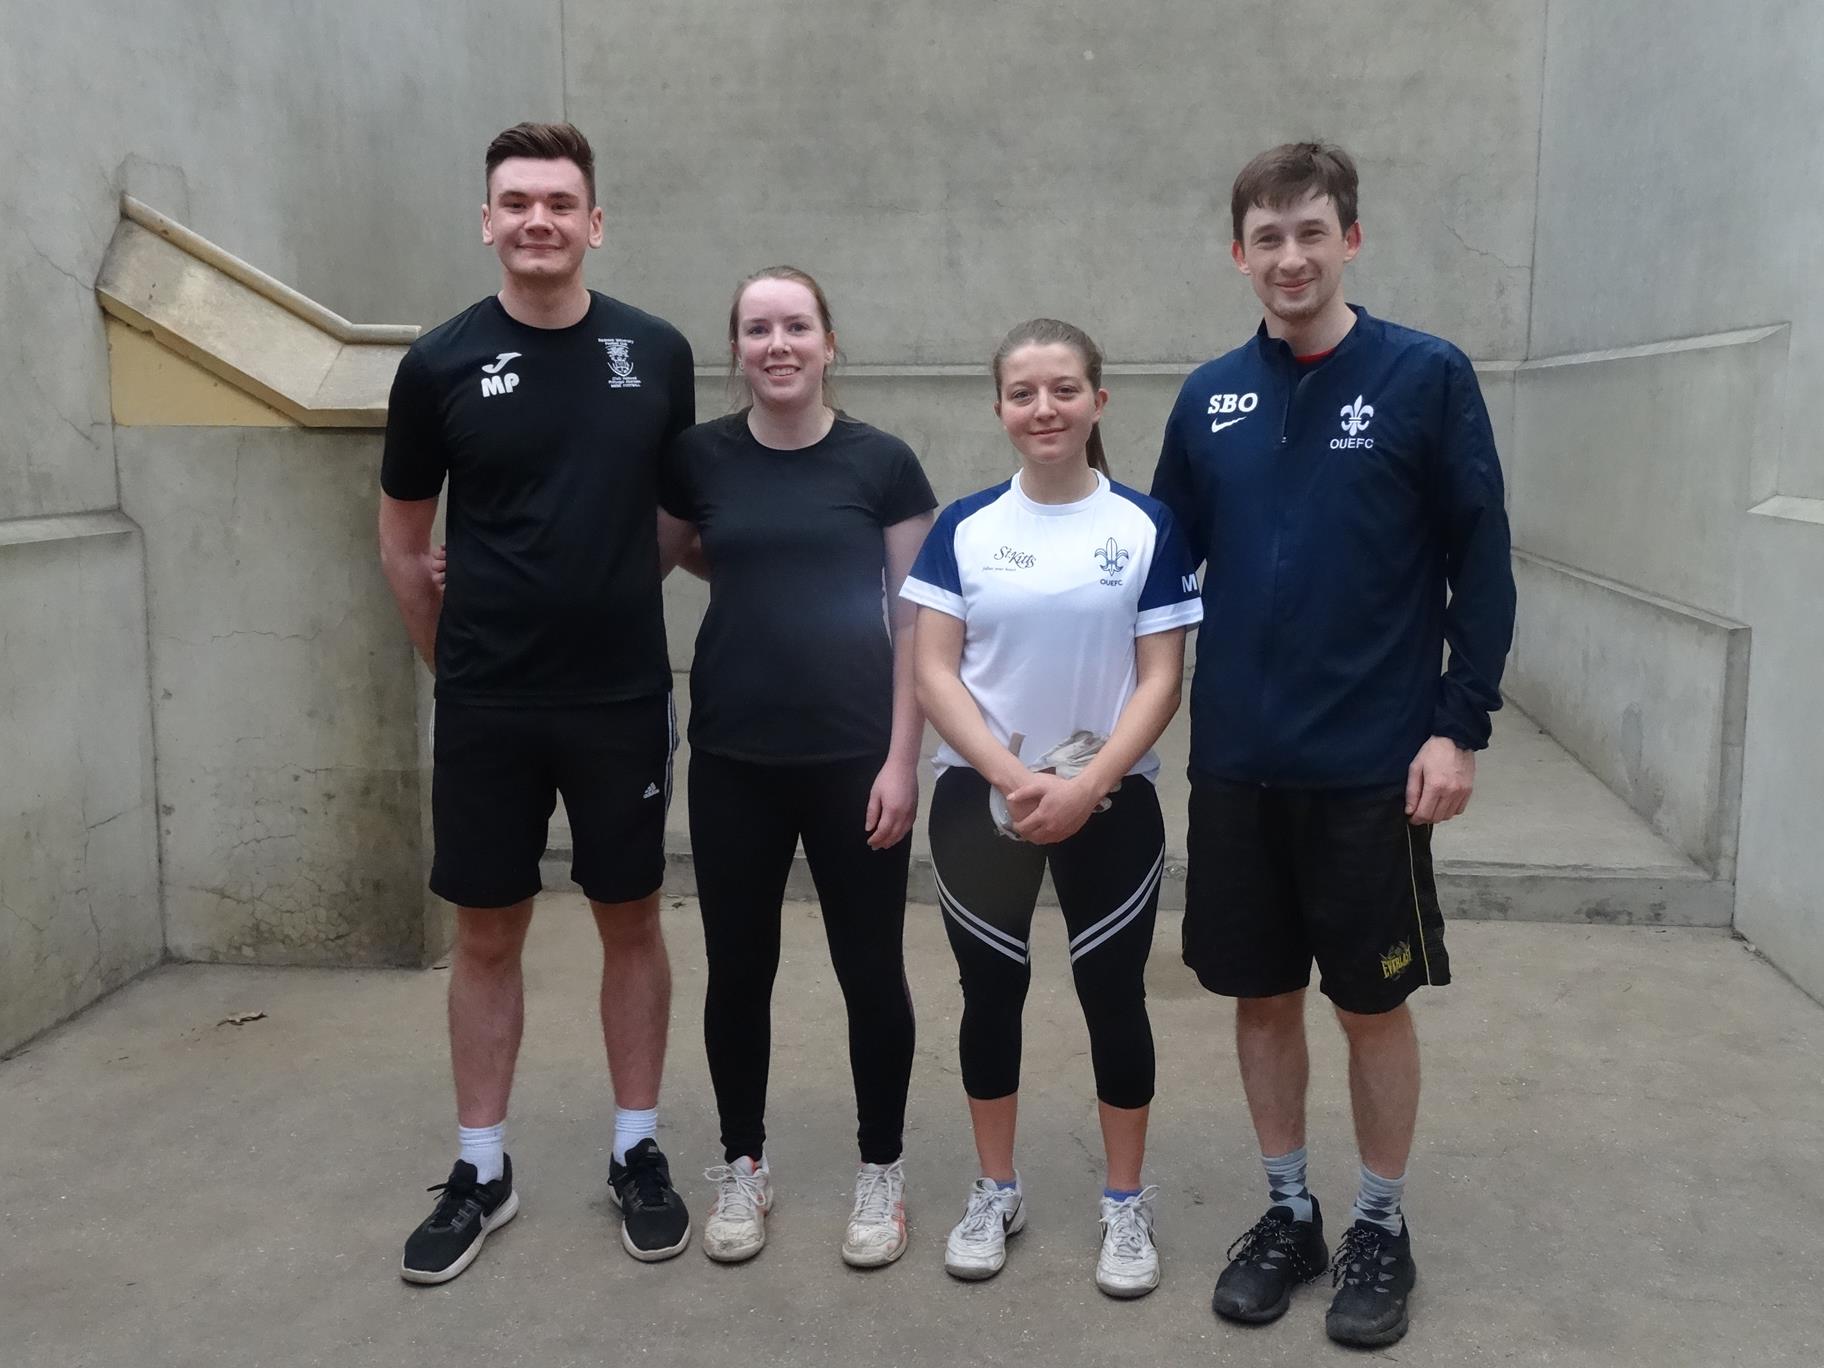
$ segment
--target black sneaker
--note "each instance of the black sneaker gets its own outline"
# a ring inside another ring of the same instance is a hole
[[[1321,1213],[1316,1197],[1312,1197],[1312,1221],[1298,1222],[1290,1208],[1275,1204],[1255,1225],[1232,1244],[1227,1252],[1230,1262],[1216,1281],[1211,1307],[1219,1317],[1254,1325],[1275,1320],[1287,1311],[1295,1285],[1316,1279],[1328,1266],[1328,1253],[1323,1239]]]
[[[622,1215],[621,1237],[624,1248],[637,1260],[653,1263],[674,1257],[688,1247],[691,1231],[687,1208],[671,1184],[668,1162],[654,1140],[648,1136],[628,1151],[626,1165],[611,1160],[609,1181],[612,1199]]]
[[[456,1278],[475,1260],[487,1235],[512,1219],[519,1209],[519,1199],[512,1186],[511,1157],[507,1157],[501,1178],[485,1184],[477,1184],[477,1169],[470,1163],[458,1160],[447,1181],[426,1190],[442,1194],[432,1214],[407,1238],[400,1270],[404,1280],[420,1284],[439,1284]]]
[[[1400,1235],[1391,1235],[1380,1225],[1358,1221],[1345,1233],[1332,1266],[1333,1282],[1338,1288],[1326,1318],[1326,1332],[1332,1340],[1355,1347],[1370,1348],[1390,1345],[1403,1337],[1409,1327],[1408,1299],[1416,1281],[1416,1267],[1410,1253],[1410,1234],[1403,1220]]]

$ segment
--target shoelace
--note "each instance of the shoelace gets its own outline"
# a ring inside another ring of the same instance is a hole
[[[1001,1229],[1004,1224],[1000,1205],[1004,1190],[994,1186],[990,1180],[978,1180],[977,1185],[971,1189],[964,1217],[960,1225],[960,1232],[966,1240],[985,1240],[992,1230]]]
[[[867,1223],[884,1223],[892,1219],[892,1209],[901,1189],[903,1170],[899,1162],[878,1168],[864,1168],[858,1175],[852,1220]]]
[[[1108,1232],[1118,1256],[1126,1258],[1138,1258],[1143,1256],[1150,1241],[1150,1202],[1159,1190],[1156,1186],[1148,1186],[1135,1196],[1122,1201],[1111,1210],[1106,1219]]]
[[[627,1164],[623,1169],[625,1189],[621,1194],[622,1207],[631,1210],[661,1209],[667,1205],[665,1176],[657,1162]]]
[[[1352,1285],[1367,1282],[1370,1269],[1378,1269],[1383,1237],[1379,1231],[1352,1224],[1344,1235],[1331,1264],[1332,1286]]]
[[[1321,1266],[1313,1266],[1300,1247],[1293,1225],[1268,1212],[1229,1247],[1226,1256],[1231,1262],[1239,1262],[1266,1255],[1275,1250],[1284,1253],[1293,1274],[1307,1281],[1326,1270]]]
[[[480,1215],[482,1209],[478,1186],[468,1183],[446,1182],[427,1187],[427,1192],[442,1194],[430,1221],[435,1226],[445,1228],[457,1228]]]
[[[706,1169],[704,1175],[707,1180],[717,1185],[716,1211],[720,1217],[733,1219],[757,1219],[762,1191],[762,1179],[759,1173],[748,1174],[730,1164],[723,1164]]]

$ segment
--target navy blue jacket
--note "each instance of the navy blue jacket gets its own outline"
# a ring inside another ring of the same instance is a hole
[[[1378,320],[1357,307],[1358,322],[1326,360],[1305,366],[1262,328],[1250,342],[1192,372],[1172,411],[1151,493],[1170,508],[1205,568],[1201,627],[1191,702],[1193,775],[1302,788],[1402,783],[1415,752],[1434,734],[1478,750],[1486,745],[1513,627],[1515,598],[1503,483],[1485,403],[1468,357],[1440,338]]]

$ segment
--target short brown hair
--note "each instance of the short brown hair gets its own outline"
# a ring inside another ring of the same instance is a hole
[[[521,122],[497,135],[488,146],[485,158],[485,181],[490,187],[492,174],[501,163],[510,158],[527,158],[537,160],[570,160],[578,167],[584,178],[589,206],[593,208],[595,201],[594,158],[590,144],[582,132],[569,122],[553,123]]]
[[[1254,157],[1242,170],[1233,184],[1231,203],[1234,241],[1242,241],[1245,215],[1253,207],[1280,209],[1316,190],[1333,200],[1341,229],[1345,231],[1357,220],[1358,173],[1351,157],[1340,147],[1323,142],[1284,143]]]

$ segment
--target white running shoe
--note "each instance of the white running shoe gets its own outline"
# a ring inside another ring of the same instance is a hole
[[[1004,1267],[1006,1260],[1006,1239],[1023,1229],[1025,1216],[1022,1190],[1016,1173],[1014,1187],[1003,1189],[987,1177],[978,1178],[971,1188],[964,1217],[950,1232],[946,1245],[945,1268],[952,1276],[966,1280],[980,1280],[992,1277]]]
[[[861,1166],[856,1179],[854,1207],[846,1230],[841,1252],[844,1262],[853,1267],[864,1268],[884,1266],[898,1260],[908,1243],[904,1204],[904,1177],[902,1160],[885,1165],[868,1163]]]
[[[711,1260],[733,1263],[753,1258],[765,1244],[765,1222],[773,1204],[769,1165],[763,1156],[757,1167],[751,1158],[743,1156],[730,1163],[705,1169],[705,1178],[715,1184],[718,1191],[707,1217],[703,1233],[703,1249]]]
[[[1154,1220],[1153,1204],[1159,1188],[1149,1185],[1131,1198],[1118,1200],[1103,1196],[1099,1205],[1103,1236],[1096,1268],[1096,1283],[1100,1290],[1113,1297],[1132,1298],[1143,1296],[1156,1289],[1160,1281],[1160,1260],[1152,1235]]]

